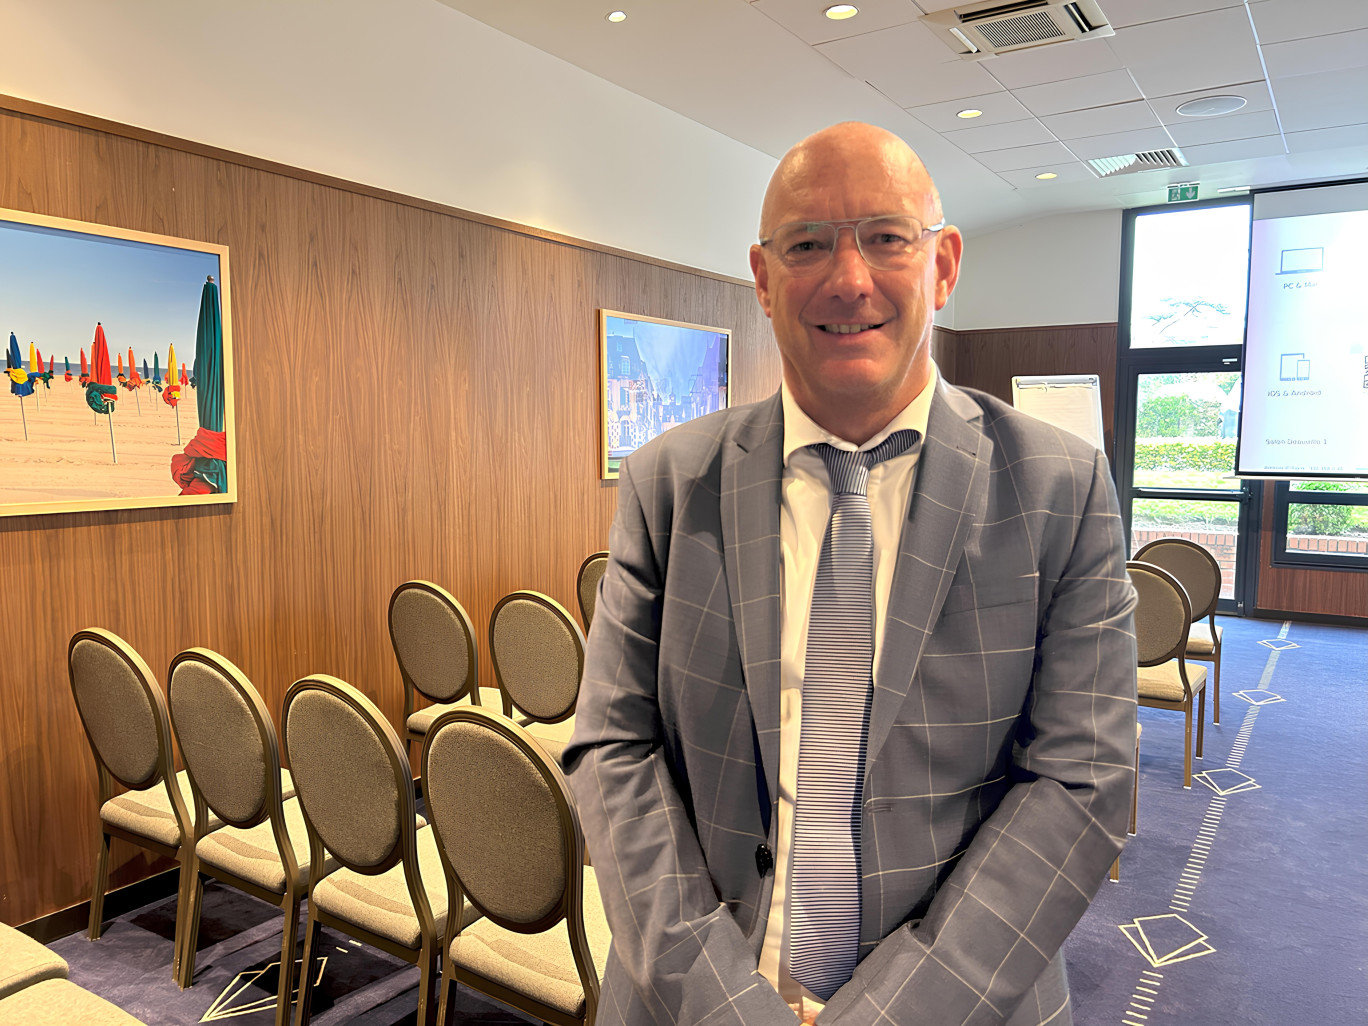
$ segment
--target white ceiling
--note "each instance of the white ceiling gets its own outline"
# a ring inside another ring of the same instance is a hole
[[[1368,1],[1348,0],[1097,0],[1116,33],[972,61],[962,60],[919,20],[922,14],[956,6],[935,0],[856,0],[860,15],[837,23],[822,16],[829,0],[442,0],[447,6],[775,158],[817,128],[842,120],[865,120],[896,131],[922,153],[941,189],[949,217],[969,232],[985,231],[1061,211],[1117,208],[1163,202],[1169,183],[1200,181],[1202,199],[1222,187],[1270,185],[1360,176],[1368,172]],[[1097,179],[1084,162],[1088,158],[1177,147],[1191,166]],[[1185,99],[1231,93],[1249,101],[1242,109],[1219,117],[1187,118],[1174,111]],[[603,16],[616,6],[629,14],[625,23],[609,24]],[[954,116],[968,106],[984,112],[972,121]],[[1035,178],[1048,170],[1059,176],[1048,182]]]

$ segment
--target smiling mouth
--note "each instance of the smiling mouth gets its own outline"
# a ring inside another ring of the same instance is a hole
[[[819,325],[819,328],[824,332],[836,334],[852,334],[881,327],[885,323],[859,324],[829,324]]]

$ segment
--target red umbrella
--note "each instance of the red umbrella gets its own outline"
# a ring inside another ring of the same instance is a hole
[[[110,359],[106,338],[101,324],[97,322],[91,356],[92,368],[92,378],[86,387],[86,403],[98,414],[110,415],[118,396],[116,387],[112,384]],[[113,459],[117,464],[111,416],[110,425],[111,452]]]
[[[80,351],[80,367],[79,384],[83,387],[89,382],[89,374],[86,353],[83,346]]]

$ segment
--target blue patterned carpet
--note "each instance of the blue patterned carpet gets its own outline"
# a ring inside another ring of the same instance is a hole
[[[1182,790],[1182,713],[1142,708],[1139,827],[1122,857],[1120,883],[1106,883],[1066,946],[1077,1026],[1154,1026],[1355,1024],[1368,1022],[1368,630],[1225,618],[1221,725],[1212,726],[1209,694],[1204,759],[1194,762],[1194,787]]]

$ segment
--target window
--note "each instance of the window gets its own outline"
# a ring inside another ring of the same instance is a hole
[[[1368,481],[1283,481],[1277,483],[1274,495],[1274,517],[1273,562],[1277,565],[1368,569]]]

